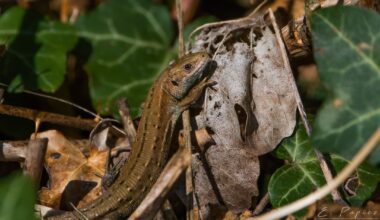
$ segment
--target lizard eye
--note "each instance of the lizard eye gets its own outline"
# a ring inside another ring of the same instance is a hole
[[[186,64],[183,66],[184,70],[189,71],[192,69],[192,65],[188,63],[189,64]]]

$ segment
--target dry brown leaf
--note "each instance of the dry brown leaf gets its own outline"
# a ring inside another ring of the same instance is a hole
[[[260,171],[258,156],[272,151],[284,137],[292,134],[296,120],[296,103],[293,91],[288,76],[275,35],[270,27],[265,24],[263,17],[259,16],[254,18],[241,20],[237,22],[215,25],[204,29],[197,37],[193,51],[200,51],[205,50],[216,57],[218,67],[211,79],[219,83],[213,88],[216,90],[207,89],[204,108],[196,120],[199,127],[208,127],[214,132],[212,136],[216,143],[207,149],[204,155],[194,155],[193,161],[195,180],[195,192],[202,219],[206,219],[214,214],[212,210],[221,210],[225,207],[236,214],[243,211],[251,206],[252,198],[258,195],[257,181]]]
[[[43,188],[39,193],[39,199],[42,205],[49,206],[58,209],[71,209],[70,202],[80,208],[97,197],[98,197],[101,192],[100,183],[101,179],[98,175],[104,175],[107,156],[107,151],[99,151],[94,147],[88,147],[89,154],[87,157],[75,146],[59,132],[55,130],[50,130],[36,134],[38,138],[47,138],[49,139],[47,152],[45,158],[45,165],[49,175],[49,188]]]

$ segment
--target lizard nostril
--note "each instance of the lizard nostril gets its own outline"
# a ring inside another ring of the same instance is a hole
[[[177,86],[178,86],[178,82],[174,80],[171,80],[172,85]]]

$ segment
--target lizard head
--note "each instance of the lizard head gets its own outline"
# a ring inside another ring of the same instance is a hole
[[[209,57],[208,53],[202,52],[198,52],[196,53],[188,54],[178,60],[169,66],[167,70],[165,79],[166,79],[163,83],[163,89],[176,99],[180,100],[185,97],[194,86],[203,79],[208,78],[216,67],[216,62]]]

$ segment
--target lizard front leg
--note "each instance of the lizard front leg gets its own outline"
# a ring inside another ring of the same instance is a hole
[[[196,101],[198,100],[204,90],[208,87],[209,87],[213,86],[217,84],[215,81],[208,81],[207,77],[200,82],[200,83],[190,90],[188,94],[185,98],[180,101],[179,105],[182,111],[186,110],[188,107]]]

